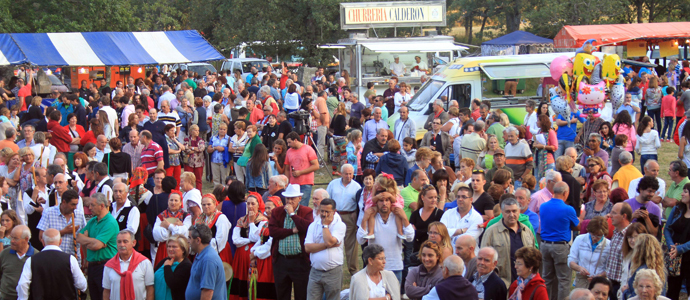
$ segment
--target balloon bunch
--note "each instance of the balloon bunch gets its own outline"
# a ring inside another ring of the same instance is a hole
[[[621,61],[619,56],[615,54],[605,55],[602,62],[597,56],[591,54],[596,49],[592,44],[593,40],[588,40],[576,53],[575,57],[561,56],[554,59],[550,66],[550,72],[553,79],[559,84],[550,90],[552,109],[569,121],[571,112],[576,110],[576,104],[582,111],[582,118],[590,111],[599,116],[599,110],[603,108],[607,98],[612,102],[614,111],[618,109],[623,102],[625,92],[624,79],[620,72],[621,68]]]

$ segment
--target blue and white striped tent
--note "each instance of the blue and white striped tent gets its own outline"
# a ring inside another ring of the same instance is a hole
[[[152,65],[211,61],[225,58],[195,30],[147,32],[98,32],[46,33],[22,33],[0,34],[0,65],[8,65],[29,64],[39,66],[85,66]]]

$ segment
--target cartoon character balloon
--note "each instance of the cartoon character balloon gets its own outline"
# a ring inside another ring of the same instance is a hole
[[[549,90],[550,94],[551,106],[554,111],[555,112],[565,118],[568,123],[570,121],[571,111],[570,101],[571,99],[570,88],[572,85],[572,78],[566,74],[562,74],[562,75],[559,79],[557,86],[552,88]]]
[[[625,95],[625,79],[623,75],[619,75],[615,83],[611,89],[611,92],[609,96],[612,104],[613,112],[617,112],[618,108],[623,104]]]
[[[558,81],[564,73],[568,73],[572,77],[573,67],[573,63],[570,57],[564,55],[555,58],[551,63],[550,68],[550,73],[554,81]]]
[[[595,65],[599,62],[597,57],[593,55],[584,53],[578,53],[575,57],[573,65],[573,74],[575,77],[584,76],[590,78],[593,73]]]
[[[617,81],[619,77],[621,68],[621,62],[620,57],[616,54],[611,54],[609,55],[605,55],[602,63],[601,76],[603,79],[607,81],[607,86],[609,86],[613,83]]]
[[[593,85],[589,84],[585,81],[577,80],[579,81],[577,98],[578,104],[583,111],[580,117],[586,117],[588,111],[593,111],[595,117],[599,117],[600,115],[598,111],[604,107],[604,102],[606,95],[606,86],[604,81],[597,83],[599,84]]]

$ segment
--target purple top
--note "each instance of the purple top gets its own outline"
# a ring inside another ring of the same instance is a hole
[[[651,201],[648,201],[644,206],[645,206],[648,212],[657,216],[659,221],[659,224],[661,224],[661,210],[658,205]],[[644,205],[639,203],[636,199],[637,198],[632,198],[625,201],[627,203],[631,206],[633,213]],[[637,220],[633,220],[634,223]]]
[[[596,156],[601,158],[604,162],[604,167],[608,169],[609,157],[608,153],[605,150],[601,149],[596,153],[592,153],[594,154],[592,156]],[[579,163],[584,166],[586,167],[586,161],[590,156],[582,155]],[[589,168],[585,168],[586,171]],[[589,174],[588,170],[586,173]],[[604,170],[606,169],[603,170],[599,170],[602,171],[606,171]]]

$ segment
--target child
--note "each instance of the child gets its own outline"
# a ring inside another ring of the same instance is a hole
[[[218,135],[218,131],[219,125],[223,123],[227,124],[227,116],[223,113],[220,112],[223,110],[223,106],[219,103],[216,103],[213,109],[214,113],[212,119],[212,136],[214,136]]]
[[[376,177],[373,189],[375,195],[382,192],[387,192],[393,195],[397,195],[396,201],[392,205],[391,210],[397,207],[401,209],[404,207],[404,201],[399,192],[397,184],[393,176],[389,174],[381,174]],[[369,211],[369,216],[362,220],[361,229],[368,233],[364,238],[367,239],[375,239],[374,231],[375,229],[376,216],[378,211],[372,198],[366,200],[365,207],[365,212]],[[399,238],[404,239],[403,230],[402,226],[403,222],[400,218],[396,216],[397,233]]]
[[[10,122],[9,117],[10,117],[10,113],[9,109],[2,107],[4,108],[0,109],[0,122]],[[12,124],[13,127],[16,125]]]
[[[619,161],[619,157],[622,152],[626,151],[625,147],[628,143],[628,136],[623,134],[619,134],[614,137],[615,146],[612,151],[611,156],[611,164],[608,166],[612,169],[607,172],[610,174],[614,174],[618,171],[621,166]]]
[[[403,139],[403,150],[401,154],[406,157],[407,161],[407,169],[412,168],[412,167],[415,163],[415,157],[417,149],[417,145],[416,140],[410,137],[407,137]]]
[[[18,108],[16,107],[12,107],[10,110],[10,115],[9,119],[13,126],[18,127],[20,124],[20,120],[18,116]]]
[[[348,133],[347,137],[348,143],[346,147],[347,157],[347,163],[353,166],[355,176],[361,176],[363,171],[360,167],[361,165],[362,143],[362,131],[355,129]]]
[[[658,150],[661,146],[658,132],[652,129],[654,124],[650,116],[644,116],[640,121],[640,125],[637,129],[637,142],[635,150],[640,155],[640,168],[642,172],[644,176],[644,166],[647,160],[652,159],[658,161]]]
[[[664,136],[666,136],[667,142],[671,142],[673,134],[674,123],[674,119],[676,115],[676,98],[672,95],[674,95],[675,90],[672,86],[667,86],[666,91],[667,95],[662,98],[661,111],[661,117],[664,121],[662,130],[660,134],[660,138],[663,142]]]

